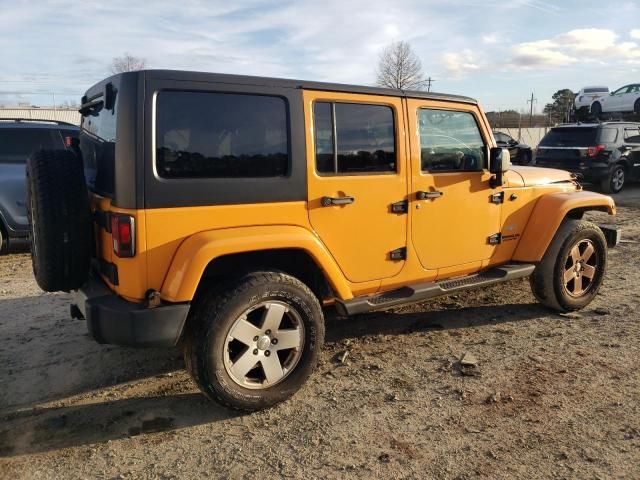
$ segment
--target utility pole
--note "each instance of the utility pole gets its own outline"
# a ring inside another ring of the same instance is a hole
[[[431,87],[432,83],[436,81],[437,80],[433,79],[429,76],[426,80],[427,86],[427,91],[430,92]]]
[[[531,97],[528,101],[527,99],[527,103],[530,103],[530,127],[532,127],[533,110],[534,106],[534,102],[537,102],[537,100],[534,96],[533,92],[532,91]]]

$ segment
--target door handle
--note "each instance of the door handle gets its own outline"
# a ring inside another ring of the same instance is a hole
[[[328,206],[345,205],[354,203],[355,198],[350,196],[338,197],[333,197],[323,196],[321,200],[322,206],[326,207]]]
[[[419,191],[415,193],[418,200],[431,199],[435,199],[443,196],[444,193],[441,191]]]

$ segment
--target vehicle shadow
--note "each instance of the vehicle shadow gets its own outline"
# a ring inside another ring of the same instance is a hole
[[[0,458],[48,451],[99,443],[157,432],[170,432],[187,427],[210,423],[232,418],[242,414],[217,405],[200,393],[183,393],[179,394],[126,398],[109,401],[63,407],[39,408],[15,412],[3,418],[3,428],[0,432]]]
[[[552,314],[549,310],[537,303],[490,305],[439,309],[438,305],[425,304],[421,311],[397,312],[381,312],[358,315],[347,319],[343,319],[331,314],[327,319],[327,330],[326,339],[328,343],[367,336],[380,335],[395,335],[408,334],[438,329],[448,330],[533,320]]]

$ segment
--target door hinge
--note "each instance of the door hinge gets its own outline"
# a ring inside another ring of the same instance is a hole
[[[404,214],[408,213],[408,201],[406,200],[401,200],[403,201],[396,202],[391,204],[391,213],[400,214]]]
[[[494,245],[501,244],[502,242],[502,234],[500,233],[496,233],[488,237],[488,242],[490,245]]]
[[[490,202],[494,204],[500,204],[504,203],[504,196],[505,198],[504,191],[503,191],[492,194],[490,197]]]
[[[391,251],[389,254],[391,260],[405,260],[407,256],[407,251],[406,247],[402,247]]]

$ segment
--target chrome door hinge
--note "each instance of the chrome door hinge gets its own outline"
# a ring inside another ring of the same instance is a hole
[[[398,214],[404,214],[408,213],[408,201],[406,200],[401,200],[403,201],[396,202],[391,204],[391,213]]]
[[[490,197],[490,202],[494,204],[500,204],[504,203],[504,199],[505,195],[503,191],[492,194]]]
[[[402,247],[391,251],[389,254],[390,259],[393,260],[405,260],[407,256],[407,251],[406,247]]]
[[[490,245],[494,245],[501,244],[502,242],[502,234],[500,233],[496,233],[488,237],[488,242]]]

